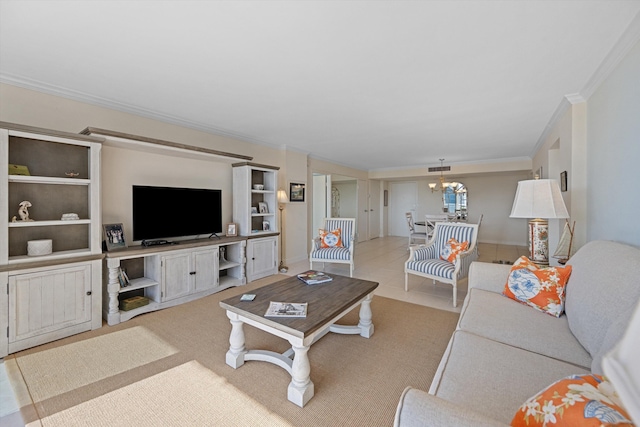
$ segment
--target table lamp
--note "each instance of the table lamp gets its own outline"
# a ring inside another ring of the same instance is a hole
[[[519,181],[510,217],[514,218],[532,218],[528,224],[528,230],[530,253],[530,260],[537,264],[549,265],[548,228],[548,219],[570,218],[567,210],[557,181],[550,179],[534,179],[534,180]]]

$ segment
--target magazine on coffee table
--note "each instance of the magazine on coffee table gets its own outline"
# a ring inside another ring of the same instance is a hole
[[[307,303],[297,303],[275,302],[271,301],[269,307],[265,313],[265,317],[283,317],[287,318],[306,317],[307,313]]]
[[[320,271],[308,270],[308,271],[298,274],[297,277],[304,282],[309,285],[318,284],[328,282],[333,280],[333,278],[325,273]]]

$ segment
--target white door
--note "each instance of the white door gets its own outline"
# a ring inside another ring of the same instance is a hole
[[[162,257],[162,282],[163,294],[162,301],[166,301],[188,295],[190,292],[191,272],[191,256],[187,253],[165,256]]]
[[[369,197],[368,180],[357,179],[357,216],[356,220],[357,234],[357,242],[362,242],[369,239],[369,235],[368,231],[369,227]]]
[[[369,229],[368,231],[369,239],[378,238],[381,234],[380,230],[381,212],[380,185],[380,181],[376,180],[369,180]]]
[[[9,277],[9,322],[8,339],[10,343],[52,332],[91,320],[91,266],[85,265],[42,272],[15,275]]]
[[[415,220],[415,213],[417,206],[417,182],[389,182],[389,204],[388,208],[389,216],[388,221],[389,235],[394,236],[408,236],[409,231],[407,225],[405,216],[406,212],[412,212]]]
[[[251,281],[277,273],[277,259],[278,253],[277,238],[273,237],[267,238],[249,239],[247,245],[247,262],[246,266],[247,276],[247,280]]]
[[[194,282],[195,290],[196,292],[210,289],[217,285],[218,257],[218,248],[215,249],[198,251],[193,253],[194,271],[195,271]]]

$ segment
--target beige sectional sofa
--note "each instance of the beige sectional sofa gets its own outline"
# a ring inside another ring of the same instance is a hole
[[[472,264],[469,275],[469,291],[464,303],[457,328],[450,341],[428,393],[408,387],[401,397],[395,420],[395,426],[506,426],[526,400],[554,382],[570,375],[591,373],[602,374],[602,358],[622,337],[640,298],[640,249],[610,241],[594,241],[585,245],[571,258],[572,272],[566,287],[565,314],[557,318],[501,296],[511,266],[477,262]]]

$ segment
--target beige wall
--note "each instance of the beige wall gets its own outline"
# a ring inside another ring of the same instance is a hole
[[[588,185],[586,190],[587,206],[587,240],[614,240],[640,247],[640,222],[637,217],[640,210],[640,191],[637,186],[640,181],[640,71],[640,42],[636,42],[629,53],[587,101],[587,179]]]
[[[306,155],[297,153],[286,153],[285,151],[191,129],[39,92],[0,83],[0,120],[34,126],[76,133],[89,126],[250,156],[258,163],[281,167],[280,179],[283,186],[291,174],[302,182],[306,181]],[[103,223],[119,222],[124,224],[128,244],[132,243],[131,214],[131,186],[135,184],[146,184],[176,186],[189,186],[221,189],[223,196],[223,225],[232,221],[232,179],[231,162],[206,161],[138,152],[140,151],[105,146],[102,153],[102,187]],[[306,204],[288,209],[286,213],[288,222],[285,249],[295,254],[306,247]]]
[[[570,105],[551,130],[533,160],[533,171],[543,165],[545,178],[559,179],[560,172],[568,171],[568,190],[563,196],[571,217],[571,221],[576,221],[575,243],[577,248],[592,240],[613,240],[640,247],[640,224],[634,216],[640,209],[640,195],[636,183],[640,182],[640,169],[637,164],[640,157],[640,88],[638,77],[640,73],[640,42],[636,42],[631,50],[603,81],[590,98],[583,102]],[[556,242],[563,222],[557,221],[550,225],[550,246]]]

